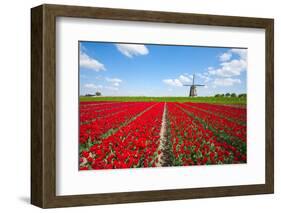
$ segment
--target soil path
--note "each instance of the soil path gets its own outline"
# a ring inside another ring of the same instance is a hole
[[[167,139],[167,105],[165,102],[164,107],[164,109],[162,119],[162,123],[160,133],[160,142],[159,149],[161,152],[160,156],[159,154],[158,157],[158,163],[155,165],[161,167],[166,166],[170,166],[171,162],[170,161],[170,148],[168,144],[169,143]]]

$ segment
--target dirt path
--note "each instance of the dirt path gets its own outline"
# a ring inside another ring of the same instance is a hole
[[[161,152],[160,156],[159,154],[158,157],[158,162],[156,165],[157,167],[170,166],[171,162],[170,161],[170,147],[168,146],[167,133],[167,105],[165,102],[164,109],[162,119],[162,123],[160,133],[160,142],[159,149]]]

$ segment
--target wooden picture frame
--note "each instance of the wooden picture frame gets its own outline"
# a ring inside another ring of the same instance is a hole
[[[139,202],[173,200],[197,198],[261,194],[274,193],[274,23],[273,19],[208,15],[162,12],[119,9],[56,5],[42,5],[31,9],[31,203],[39,207],[44,208],[92,205]],[[257,28],[265,29],[266,39],[266,70],[266,135],[265,139],[266,143],[265,184],[200,188],[131,192],[60,196],[56,196],[56,66],[56,17],[88,18],[118,20],[185,24],[238,27]]]

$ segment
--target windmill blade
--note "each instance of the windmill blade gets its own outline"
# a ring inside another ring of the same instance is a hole
[[[194,85],[195,79],[195,74],[193,74],[193,79],[192,83],[193,81],[192,85]]]
[[[182,85],[185,86],[194,86],[192,85]]]
[[[206,85],[197,84],[195,85],[193,86],[204,86]]]

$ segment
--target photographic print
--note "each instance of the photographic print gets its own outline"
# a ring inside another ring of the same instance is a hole
[[[239,47],[215,47],[151,44],[117,43],[109,42],[79,41],[79,51],[79,121],[79,170],[89,170],[135,168],[187,166],[204,165],[238,164],[247,163],[247,48]]]
[[[31,182],[31,204],[43,208],[50,208],[192,199],[248,195],[269,194],[274,193],[274,19],[155,11],[43,4],[31,9]]]

